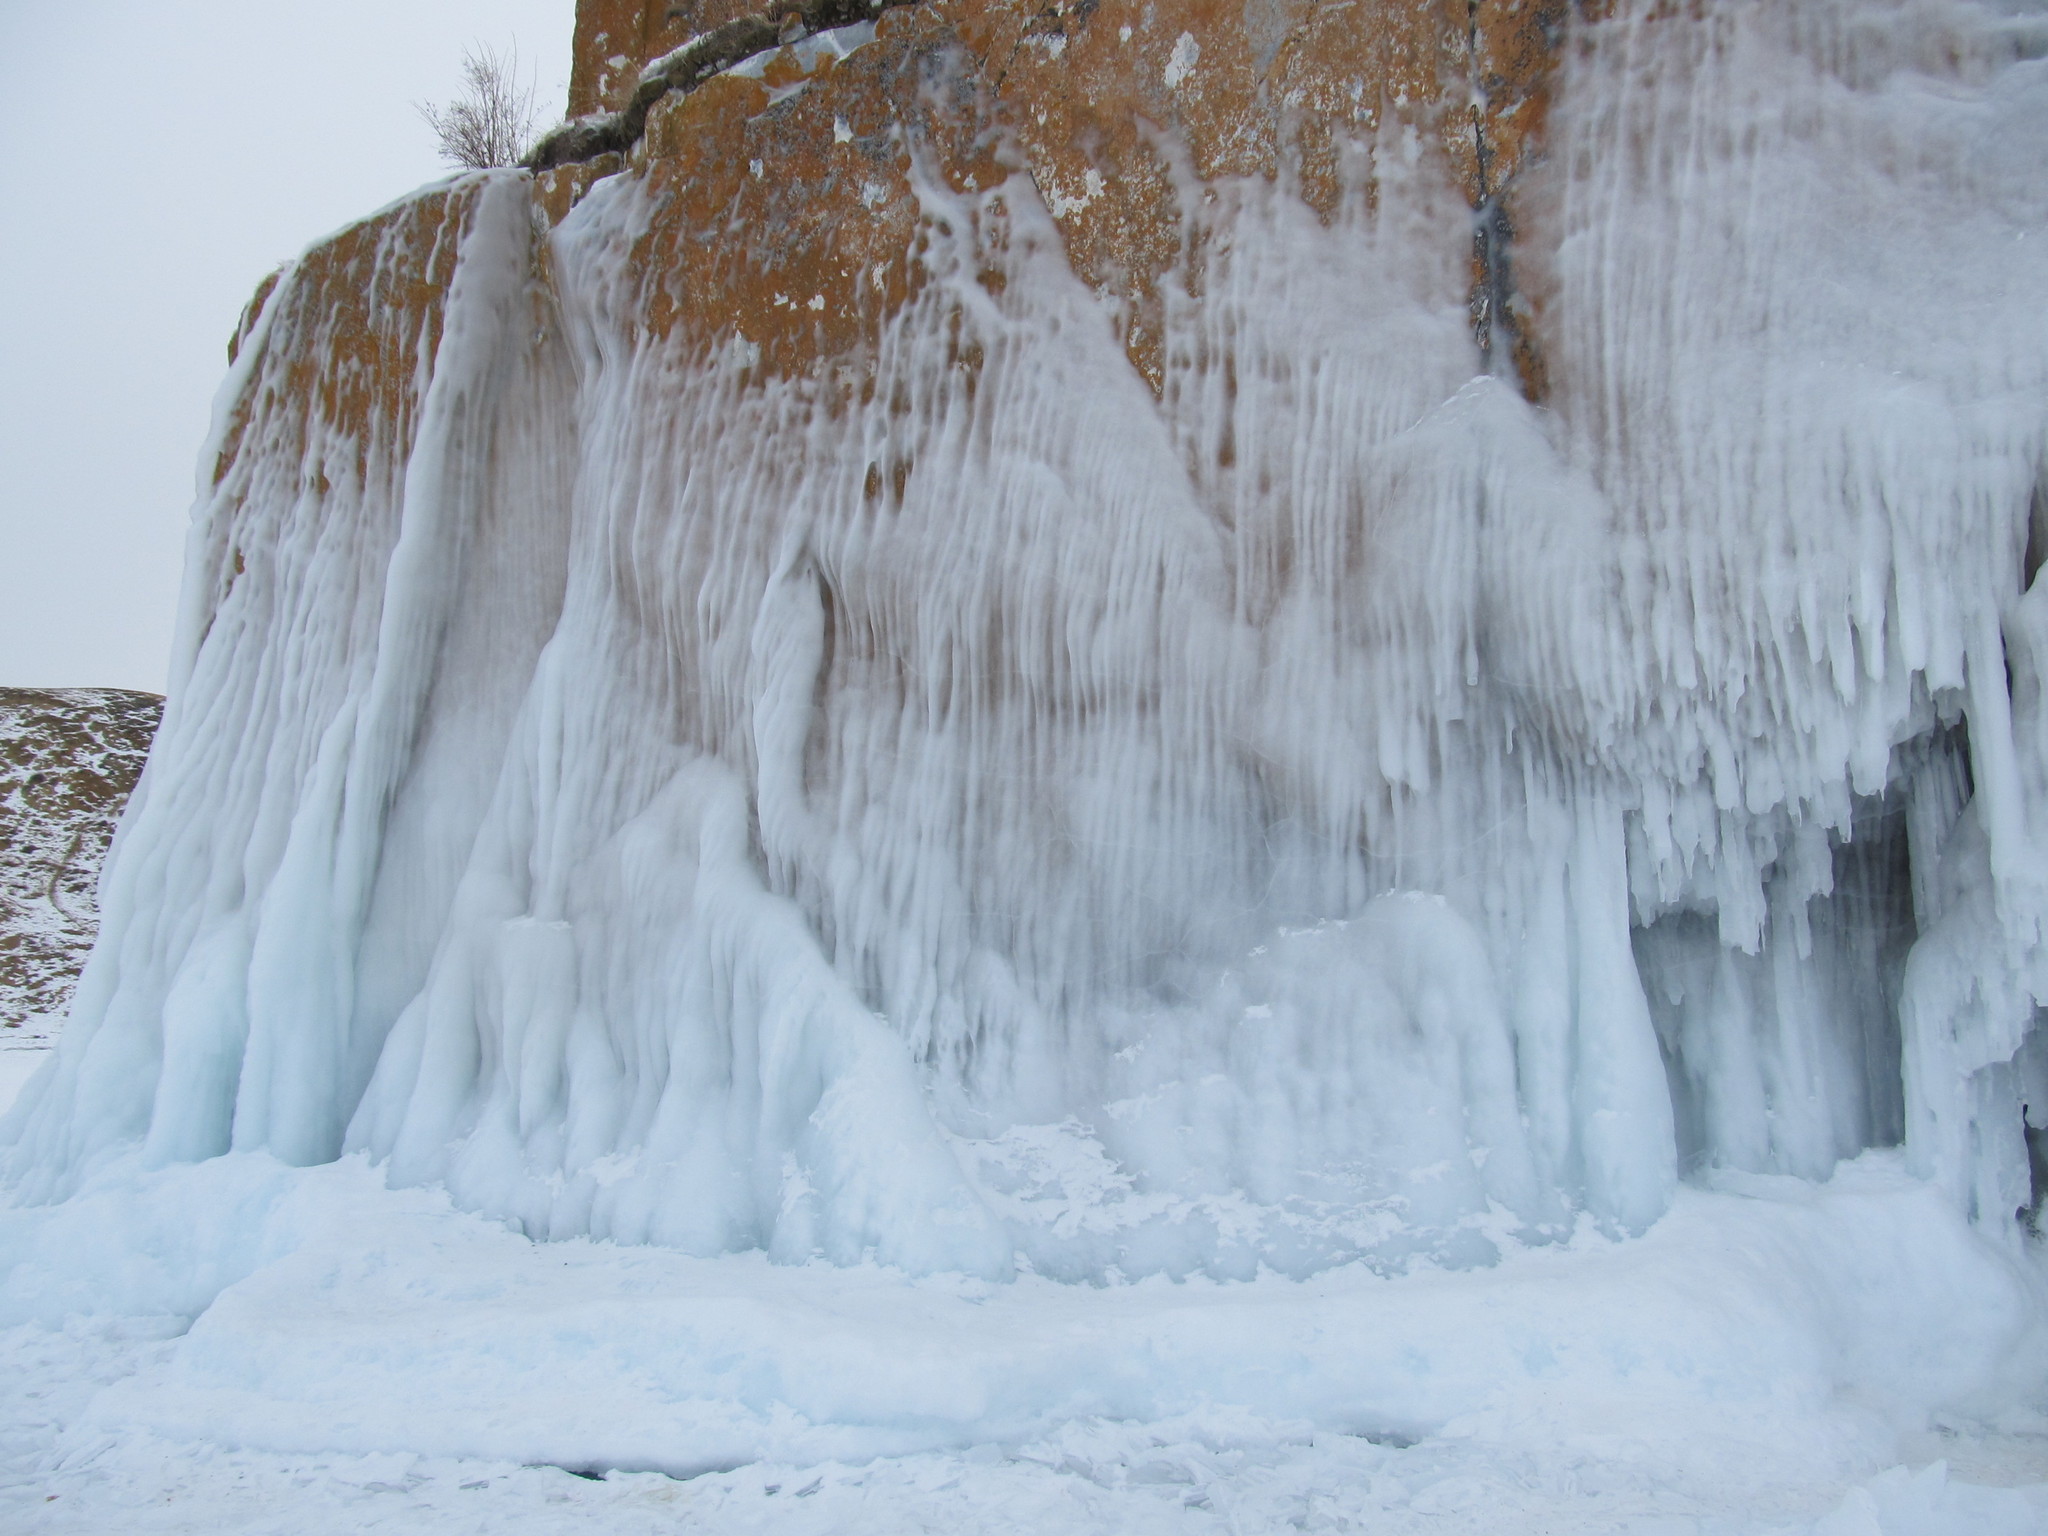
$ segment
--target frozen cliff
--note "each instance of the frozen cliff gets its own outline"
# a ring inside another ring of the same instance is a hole
[[[1987,1233],[2014,1243],[2032,1204],[2026,1117],[2048,1126],[2048,586],[2048,10],[1959,0],[1404,0],[1365,5],[942,1],[756,23],[784,42],[705,75],[674,51],[743,13],[585,0],[572,131],[538,171],[489,172],[426,189],[315,247],[257,295],[237,342],[195,514],[169,712],[103,887],[105,922],[58,1056],[0,1128],[8,1178],[50,1200],[137,1144],[156,1165],[253,1148],[312,1164],[355,1148],[530,1232],[1005,1274],[1018,1262],[1062,1278],[1490,1258],[1502,1237],[1648,1227],[1688,1175],[1715,1168],[1823,1179],[1842,1157],[1893,1144]]]

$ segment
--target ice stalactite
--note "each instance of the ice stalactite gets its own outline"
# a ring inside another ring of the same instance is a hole
[[[1539,160],[1515,184],[1519,324],[1540,335],[1550,392],[1540,406],[1480,368],[1469,316],[1471,215],[1428,137],[1393,116],[1342,155],[1336,203],[1313,209],[1286,176],[1199,176],[1178,158],[1155,379],[1131,366],[1115,303],[1078,277],[1039,182],[1000,157],[955,175],[940,130],[910,112],[874,141],[909,187],[915,243],[900,272],[860,269],[861,343],[792,368],[758,315],[684,323],[747,223],[688,224],[671,121],[549,231],[520,172],[459,180],[315,249],[269,296],[225,393],[216,476],[195,523],[183,670],[107,894],[107,923],[59,1062],[8,1123],[10,1170],[32,1196],[58,1196],[127,1143],[168,1161],[250,1146],[313,1162],[354,1146],[531,1231],[1006,1273],[1017,1257],[1061,1277],[1489,1257],[1500,1236],[1653,1223],[1682,1174],[1719,1166],[1823,1178],[1840,1157],[1894,1142],[1991,1227],[2029,1202],[2022,1102],[2048,1120],[2043,1045],[2048,625],[2027,555],[2048,448],[2047,25],[2037,13],[1939,2],[1615,6],[1568,28]],[[889,89],[931,114],[974,97],[923,10],[774,107],[867,154],[843,113]],[[842,320],[791,277],[762,301],[773,327]]]
[[[315,250],[275,285],[223,391],[189,552],[169,730],[176,747],[136,793],[137,851],[109,872],[103,895],[122,910],[89,962],[53,1099],[77,1093],[75,1113],[43,1109],[28,1133],[65,1149],[46,1166],[77,1165],[124,1136],[145,1135],[151,1157],[175,1161],[260,1145],[305,1162],[334,1156],[388,1026],[388,993],[415,989],[494,772],[488,763],[560,604],[560,536],[540,515],[560,505],[570,468],[547,397],[566,393],[533,261],[526,195],[514,184],[477,182],[414,199]]]
[[[1818,1177],[1838,1157],[1905,1132],[1914,1161],[1995,1222],[2027,1200],[2019,1097],[1996,1077],[2031,1028],[2042,974],[2038,787],[2021,783],[2036,746],[2018,739],[2006,681],[2024,696],[2029,535],[2044,456],[2040,323],[2033,309],[2048,189],[2019,162],[2042,135],[2044,22],[2037,9],[1906,4],[1713,7],[1675,28],[1647,7],[1622,8],[1567,61],[1542,218],[1557,221],[1540,302],[1564,322],[1547,334],[1558,421],[1618,515],[1629,709],[1613,726],[1619,767],[1644,788],[1631,858],[1647,983],[1687,1016],[1666,1038],[1693,1083],[1698,1157]]]

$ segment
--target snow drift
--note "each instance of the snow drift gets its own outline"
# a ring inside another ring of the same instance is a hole
[[[58,1200],[135,1147],[159,1167],[257,1149],[306,1165],[354,1150],[529,1232],[998,1275],[1306,1274],[1346,1260],[1487,1262],[1500,1241],[1655,1223],[1683,1177],[1718,1169],[1824,1180],[1840,1158],[1891,1145],[1995,1240],[2015,1242],[2032,1205],[2026,1121],[2048,1126],[2048,699],[2048,496],[2048,18],[2037,7],[1895,0],[1621,4],[1562,26],[1542,141],[1514,181],[1512,318],[1542,378],[1474,342],[1474,215],[1426,113],[1390,105],[1336,148],[1324,206],[1294,171],[1218,170],[1168,124],[1147,129],[1169,202],[1156,283],[1125,303],[1078,269],[1072,219],[1107,182],[1060,183],[1007,126],[964,19],[892,11],[867,45],[659,107],[630,163],[563,198],[515,170],[433,187],[313,249],[253,306],[208,448],[169,711],[103,889],[104,925],[60,1051],[1,1129],[7,1177],[29,1201]],[[843,192],[828,283],[781,261],[772,211]],[[1169,27],[1147,90],[1197,93],[1224,46]],[[770,152],[797,139],[839,179],[801,184]],[[766,276],[738,306],[734,262]]]

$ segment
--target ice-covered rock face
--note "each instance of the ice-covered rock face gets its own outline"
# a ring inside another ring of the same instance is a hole
[[[2022,1106],[2048,1107],[2035,999],[2048,996],[2048,737],[2042,476],[2048,416],[2048,19],[2037,8],[1903,0],[1352,8],[962,4],[770,54],[656,106],[629,160],[470,177],[421,193],[311,251],[256,304],[226,391],[194,534],[173,703],[60,1059],[6,1124],[12,1176],[47,1197],[129,1142],[165,1162],[260,1146],[305,1163],[356,1146],[532,1231],[1005,1273],[1018,1258],[1064,1277],[1487,1257],[1502,1234],[1648,1225],[1686,1171],[1716,1165],[1817,1177],[1863,1146],[1895,1143],[1992,1230],[2030,1202]],[[586,7],[580,104],[614,105],[636,65],[683,40],[650,9]]]

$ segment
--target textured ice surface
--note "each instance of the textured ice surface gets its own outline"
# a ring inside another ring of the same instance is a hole
[[[27,1082],[48,1058],[61,1026],[61,1021],[47,1016],[32,1016],[0,1037],[0,1115],[10,1108]]]
[[[1466,309],[1468,212],[1413,142],[1372,145],[1376,185],[1321,223],[1280,186],[1222,182],[1193,215],[1202,274],[1168,281],[1163,394],[1138,379],[1026,181],[967,198],[926,187],[925,285],[882,335],[871,400],[763,373],[758,348],[690,353],[649,324],[634,244],[655,217],[648,178],[612,176],[545,234],[518,173],[461,179],[309,253],[268,296],[222,398],[168,717],[103,890],[105,926],[54,1059],[0,1127],[0,1524],[25,1530],[1622,1531],[1714,1536],[2022,1536],[2048,1523],[2043,1282],[2024,1114],[2048,1110],[2048,892],[2048,495],[2048,28],[2038,7],[1915,0],[1637,3],[1575,26],[1517,232],[1516,269],[1553,382],[1543,409],[1477,368]]]
[[[1163,394],[1146,389],[1026,178],[971,197],[925,186],[924,286],[882,330],[870,392],[766,374],[745,341],[702,354],[651,325],[636,251],[658,180],[614,175],[548,234],[519,172],[472,177],[404,204],[287,271],[238,354],[196,519],[171,710],[105,892],[106,924],[57,1059],[0,1130],[22,1196],[55,1199],[137,1146],[152,1167],[259,1149],[307,1165],[353,1149],[530,1232],[994,1276],[1305,1275],[1341,1262],[1487,1261],[1503,1243],[1650,1227],[1687,1174],[1827,1175],[1838,1159],[1888,1143],[2003,1242],[2032,1198],[2021,1105],[2043,1105],[2048,766],[2042,465],[2048,449],[2048,24],[2035,8],[1917,0],[1624,4],[1575,28],[1517,234],[1517,270],[1553,383],[1544,409],[1474,368],[1467,212],[1414,141],[1372,145],[1374,179],[1323,223],[1282,185],[1223,181],[1189,213],[1202,272],[1167,282]]]
[[[1422,1264],[1395,1278],[1350,1265],[1309,1278],[1081,1286],[1028,1277],[1007,1284],[576,1241],[537,1244],[426,1192],[390,1192],[360,1157],[301,1171],[259,1153],[148,1173],[110,1168],[65,1205],[0,1212],[0,1244],[15,1261],[0,1286],[0,1526],[15,1531],[998,1531],[1674,1532],[1703,1536],[2033,1536],[2048,1516],[2048,1424],[2012,1405],[2045,1368],[2037,1279],[1888,1154],[1870,1153],[1821,1186],[1782,1176],[1726,1176],[1689,1190],[1643,1239],[1577,1236],[1462,1272]]]

